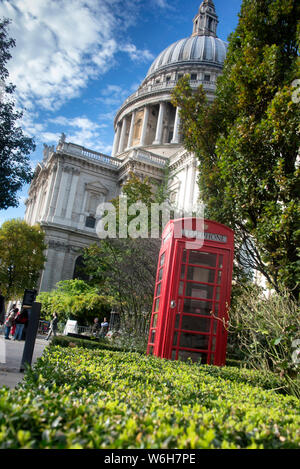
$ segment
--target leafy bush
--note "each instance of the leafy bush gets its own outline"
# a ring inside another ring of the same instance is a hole
[[[229,339],[231,348],[235,350],[235,357],[243,361],[249,366],[256,369],[271,371],[284,376],[292,389],[300,396],[299,369],[299,360],[295,360],[295,345],[300,338],[300,309],[294,299],[286,292],[277,293],[273,292],[268,298],[262,295],[260,289],[251,287],[236,299],[235,303],[230,312]]]
[[[26,374],[26,379],[18,389],[12,391],[0,389],[0,448],[112,448],[129,449],[138,448],[165,449],[178,448],[183,449],[206,448],[300,448],[300,417],[295,410],[300,407],[296,397],[279,395],[271,389],[262,389],[261,385],[267,388],[277,383],[260,382],[259,373],[233,368],[220,368],[163,360],[138,354],[74,348],[50,347],[38,361],[34,369]]]
[[[126,351],[126,348],[115,344],[111,343],[104,339],[89,339],[79,338],[68,336],[58,335],[52,339],[51,346],[71,347],[75,347],[74,346],[92,350],[99,349],[115,351]]]

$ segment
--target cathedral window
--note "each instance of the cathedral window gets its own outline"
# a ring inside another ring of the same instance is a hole
[[[95,217],[91,216],[88,216],[86,219],[85,227],[86,226],[88,228],[95,228],[96,222],[96,221]]]

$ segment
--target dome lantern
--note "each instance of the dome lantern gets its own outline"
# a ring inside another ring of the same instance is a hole
[[[213,1],[211,0],[204,0],[200,5],[198,13],[195,17],[193,21],[194,25],[193,30],[193,36],[210,36],[217,37],[216,31],[217,33],[218,18]]]

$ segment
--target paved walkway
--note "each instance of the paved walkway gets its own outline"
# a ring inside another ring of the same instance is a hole
[[[2,334],[0,337],[0,387],[5,386],[10,388],[14,388],[24,377],[24,373],[20,373],[20,366],[25,342],[21,341],[5,340]],[[36,341],[33,355],[32,364],[42,355],[45,347],[50,343],[43,339],[37,338]]]

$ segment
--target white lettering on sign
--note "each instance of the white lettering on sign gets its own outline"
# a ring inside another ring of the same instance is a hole
[[[203,232],[188,230],[183,230],[182,234],[185,237],[193,239],[199,239],[217,242],[225,244],[227,243],[227,236],[219,234],[213,233]]]

